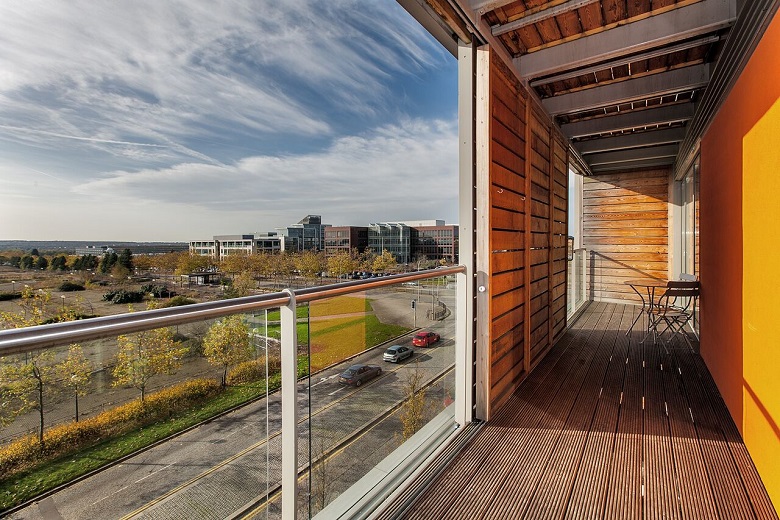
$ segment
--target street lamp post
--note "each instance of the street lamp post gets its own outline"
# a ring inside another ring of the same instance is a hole
[[[16,282],[12,280],[11,282],[12,284],[12,294],[15,293],[15,284]]]
[[[66,297],[63,295],[61,295],[62,307],[63,313],[65,310],[65,301]]]

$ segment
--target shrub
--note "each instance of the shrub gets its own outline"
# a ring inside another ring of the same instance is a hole
[[[197,303],[196,301],[190,298],[180,295],[178,295],[162,303],[161,307],[171,307],[187,305]]]
[[[63,292],[82,291],[86,288],[81,284],[69,281],[65,281],[59,285],[58,290]]]
[[[152,294],[156,298],[167,298],[171,297],[175,295],[175,293],[169,290],[165,285],[151,284],[146,284],[141,287],[140,292],[147,294]]]
[[[129,291],[122,289],[110,291],[103,295],[103,300],[116,304],[122,304],[137,303],[143,301],[145,293],[138,291]]]
[[[264,380],[266,372],[265,363],[265,356],[258,359],[244,362],[237,365],[229,372],[227,379],[227,385],[235,385],[260,381]],[[279,358],[275,356],[270,356],[269,361],[268,370],[269,376],[279,373],[281,369],[281,363]]]
[[[212,379],[198,379],[181,383],[149,395],[143,403],[139,399],[105,411],[93,417],[77,422],[73,422],[52,427],[45,432],[43,444],[39,443],[36,434],[21,438],[0,449],[0,474],[5,477],[24,469],[40,464],[55,457],[79,450],[116,435],[147,425],[168,419],[177,414],[187,411],[195,405],[216,394],[221,390],[219,382]]]
[[[21,293],[17,292],[9,293],[5,292],[7,293],[0,293],[0,301],[7,301],[21,298],[22,297]]]

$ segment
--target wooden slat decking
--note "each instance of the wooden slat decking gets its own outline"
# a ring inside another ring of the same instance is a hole
[[[538,366],[505,405],[404,515],[407,519],[541,519],[545,518],[630,519],[709,519],[778,518],[736,428],[701,358],[680,341],[667,347],[639,343],[642,333],[636,330],[629,339],[625,334],[638,308],[634,306],[595,302]]]

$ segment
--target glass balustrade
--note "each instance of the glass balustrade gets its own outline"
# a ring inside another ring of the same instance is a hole
[[[456,267],[449,274],[419,273],[396,280],[364,281],[192,305],[0,331],[0,360],[3,422],[0,437],[0,510],[11,518],[37,518],[56,511],[64,518],[159,517],[225,518],[237,515],[253,518],[293,518],[308,518],[327,508],[344,509],[357,495],[353,488],[388,460],[399,459],[402,446],[421,442],[433,421],[454,431],[456,296]],[[49,496],[50,488],[76,480]]]

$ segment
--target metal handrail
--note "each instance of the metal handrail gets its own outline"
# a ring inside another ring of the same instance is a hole
[[[221,317],[237,313],[258,311],[287,305],[290,301],[290,293],[276,292],[267,294],[194,304],[178,307],[157,309],[51,324],[0,331],[0,356],[20,353],[72,343],[88,341],[136,332]],[[392,285],[401,282],[433,278],[466,272],[465,266],[454,266],[369,279],[344,282],[321,287],[312,287],[293,291],[297,303],[302,303]]]

